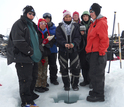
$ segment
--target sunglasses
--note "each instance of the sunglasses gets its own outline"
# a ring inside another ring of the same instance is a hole
[[[27,14],[35,16],[35,14],[30,12]]]
[[[95,11],[91,10],[88,12],[92,13]]]
[[[47,25],[47,23],[40,22],[40,25]]]

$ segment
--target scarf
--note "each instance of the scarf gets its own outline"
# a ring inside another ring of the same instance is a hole
[[[85,26],[87,30],[89,26],[91,20],[90,19],[87,23],[83,21],[82,22]]]
[[[32,47],[34,52],[32,56],[31,55],[31,59],[35,62],[39,62],[41,60],[42,54],[39,48],[39,41],[37,33],[33,26],[33,25],[32,21],[27,18],[25,18],[27,21],[27,25],[29,29],[31,42],[31,47]]]
[[[72,20],[70,24],[66,24],[63,20],[64,28],[65,26],[65,30],[68,36],[69,35],[70,35],[72,23]]]

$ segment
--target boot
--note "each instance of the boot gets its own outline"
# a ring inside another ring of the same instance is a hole
[[[101,102],[106,101],[104,99],[104,95],[99,96],[101,95],[98,96],[93,90],[91,91],[89,91],[89,96],[87,96],[87,101],[93,102],[97,102],[97,101]]]
[[[70,79],[68,75],[62,75],[62,80],[64,84],[64,89],[65,91],[69,91],[70,89]]]
[[[50,74],[50,82],[55,85],[59,85],[59,82],[57,80],[57,65],[51,65],[49,66]]]
[[[79,90],[78,86],[79,80],[79,76],[72,75],[71,82],[72,88],[74,91],[78,91]]]
[[[40,87],[35,87],[35,91],[42,93],[46,91]]]
[[[97,101],[101,102],[105,101],[104,98],[104,97],[91,96],[87,96],[87,101],[94,102],[99,102]]]
[[[32,97],[34,101],[36,99],[39,98],[39,95],[33,92]]]
[[[50,82],[55,85],[59,85],[59,82],[57,80],[57,76],[51,76],[50,78]]]
[[[80,86],[85,86],[89,84],[90,83],[84,81],[80,83]]]

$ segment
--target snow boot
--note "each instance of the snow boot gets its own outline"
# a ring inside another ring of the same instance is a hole
[[[89,90],[89,96],[87,96],[87,101],[94,102],[100,101],[98,102],[106,101],[104,99],[104,95],[100,95],[96,94],[92,89],[90,92]]]
[[[59,85],[59,82],[57,80],[57,76],[50,76],[50,82],[55,85]]]
[[[37,104],[32,105],[28,104],[23,107],[40,107],[36,105]]]
[[[84,81],[80,83],[80,86],[85,86],[89,84],[90,83]]]
[[[46,91],[40,87],[35,87],[35,91],[38,92],[42,93]]]
[[[37,94],[33,92],[32,96],[33,100],[34,100],[38,98],[39,98],[39,94],[38,96]]]
[[[71,80],[72,89],[75,91],[78,91],[79,90],[78,86],[79,80],[79,76],[72,75]]]
[[[59,83],[56,79],[55,81],[51,81],[51,83],[55,85],[59,85]]]
[[[65,91],[69,91],[70,89],[70,79],[68,75],[62,75],[62,80],[64,84],[64,89]]]
[[[87,101],[94,102],[101,102],[105,101],[104,98],[104,97],[91,96],[87,96]]]

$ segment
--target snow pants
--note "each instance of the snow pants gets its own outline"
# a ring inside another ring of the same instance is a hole
[[[38,72],[38,64],[36,63],[16,63],[15,67],[16,65],[17,74],[19,81],[19,86],[20,96],[23,104],[24,103],[31,104],[33,101],[33,97],[32,99],[33,93],[33,91],[36,83]]]
[[[85,83],[90,83],[89,72],[89,64],[87,60],[86,59],[87,54],[86,53],[85,49],[83,49],[79,54],[80,61],[80,65],[82,70],[82,75]]]
[[[69,76],[68,72],[69,74],[68,67],[68,59],[70,59],[70,63],[69,66],[70,64],[70,69],[72,74],[71,83],[72,87],[73,85],[76,86],[77,86],[79,81],[80,67],[80,65],[79,56],[77,52],[69,53],[69,54],[65,52],[59,51],[59,59],[60,67],[60,71],[62,75],[62,79],[64,84],[64,87],[70,87],[70,81]]]
[[[88,54],[90,67],[89,71],[89,75],[91,80],[91,83],[93,88],[92,92],[92,96],[104,97],[104,88],[105,74],[105,70],[107,58],[107,55],[105,55],[101,57],[98,52],[92,52],[94,53],[90,53]]]
[[[47,71],[48,61],[48,57],[44,57],[45,61],[44,66],[41,61],[39,62],[38,63],[38,76],[35,87],[42,87],[40,86],[45,87],[46,87],[47,83]]]
[[[51,53],[48,57],[48,61],[50,73],[50,81],[52,82],[56,81],[57,77],[57,66],[56,61],[57,57],[57,53]]]

